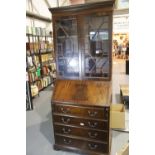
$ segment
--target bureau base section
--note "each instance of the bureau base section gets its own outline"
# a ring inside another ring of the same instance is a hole
[[[82,150],[78,148],[66,146],[58,144],[54,144],[53,148],[54,146],[54,150],[58,151],[61,150],[71,152],[78,153],[84,155],[111,155],[110,151],[109,153],[100,153],[92,151],[84,150]]]

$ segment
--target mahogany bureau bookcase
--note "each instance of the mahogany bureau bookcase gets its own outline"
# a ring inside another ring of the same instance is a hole
[[[102,2],[84,4],[82,5],[68,6],[57,8],[50,8],[52,15],[54,46],[55,57],[57,70],[57,76],[51,102],[53,122],[54,134],[55,141],[54,148],[56,150],[74,151],[81,154],[94,155],[110,155],[111,145],[110,118],[110,106],[112,99],[111,82],[112,58],[112,19],[114,0],[106,0]]]

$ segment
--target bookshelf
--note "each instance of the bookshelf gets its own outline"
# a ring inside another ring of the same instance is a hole
[[[26,70],[28,74],[28,80],[30,87],[31,91],[30,93],[32,98],[40,94],[38,93],[50,85],[53,84],[56,77],[55,72],[56,74],[55,60],[54,62],[53,51],[53,40],[51,32],[45,29],[46,28],[32,27],[28,27],[27,25],[26,30]]]

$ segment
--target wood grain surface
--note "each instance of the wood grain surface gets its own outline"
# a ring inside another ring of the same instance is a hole
[[[90,129],[86,129],[84,128],[67,125],[66,126],[62,125],[54,125],[54,129],[56,132],[56,133],[70,136],[71,135],[81,137],[83,137],[80,139],[85,138],[93,140],[91,141],[98,140],[102,142],[104,141],[107,142],[108,142],[108,137],[109,139],[108,134],[109,136],[108,131],[98,131]]]
[[[74,116],[87,118],[96,119],[100,119],[109,120],[109,111],[110,111],[109,107],[104,107],[96,108],[93,106],[89,107],[91,106],[84,106],[68,105],[60,103],[61,104],[57,103],[52,105],[52,109],[54,114],[66,115],[70,116],[68,115]]]
[[[85,148],[85,150],[89,151],[93,151],[94,153],[98,152],[96,153],[108,153],[107,145],[109,144],[105,143],[98,143],[90,141],[80,140],[82,139],[71,138],[66,136],[62,136],[56,135],[56,143],[60,145],[63,145],[67,147],[73,147],[77,148],[75,147],[79,146],[77,147],[82,149]]]
[[[70,103],[78,105],[85,105],[102,106],[109,106],[111,102],[111,82],[100,81],[84,80],[83,81],[79,80],[57,80],[55,84],[54,92],[52,98],[52,102]]]

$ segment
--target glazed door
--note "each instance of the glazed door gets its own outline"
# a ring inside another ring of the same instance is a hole
[[[54,23],[55,28],[56,44],[55,50],[56,49],[57,70],[57,75],[59,78],[74,79],[78,79],[80,75],[79,70],[79,54],[78,45],[77,26],[77,20],[75,16],[71,16],[69,17],[61,17],[55,20],[55,25]]]
[[[111,65],[111,39],[112,41],[111,34],[111,17],[110,15],[96,14],[91,14],[83,17],[83,26],[84,24],[83,31],[83,48],[82,55],[83,73],[83,77],[86,79],[94,79],[99,78],[106,79],[110,79],[111,75],[111,69],[110,71]]]

